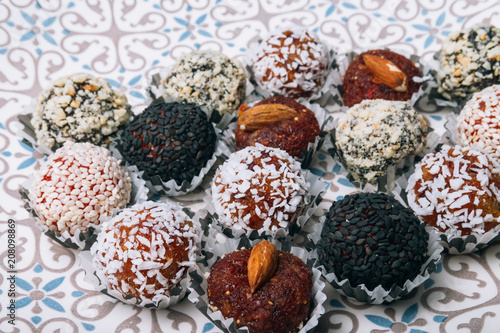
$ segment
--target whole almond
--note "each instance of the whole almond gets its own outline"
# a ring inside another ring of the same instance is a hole
[[[264,240],[256,244],[253,248],[250,255],[247,266],[248,272],[248,279],[251,291],[252,294],[261,286],[267,282],[273,275],[277,267],[278,261],[278,252],[274,244],[266,240]]]
[[[241,113],[238,120],[238,126],[245,131],[253,131],[294,118],[298,116],[298,112],[287,106],[280,104],[265,104],[252,107]]]
[[[362,56],[364,62],[366,66],[373,74],[375,79],[377,80],[398,92],[405,92],[407,89],[407,78],[406,74],[399,69],[394,63],[387,59],[379,56],[366,54]]]

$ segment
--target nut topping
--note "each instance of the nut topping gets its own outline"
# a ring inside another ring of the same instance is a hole
[[[367,67],[373,74],[375,80],[388,86],[396,91],[401,92],[405,92],[408,87],[406,74],[399,69],[395,64],[387,59],[378,56],[366,54],[362,56],[364,62]]]
[[[241,113],[238,120],[238,124],[241,130],[248,131],[254,131],[264,127],[279,123],[294,118],[298,116],[298,112],[287,106],[280,104],[265,104],[252,107]]]
[[[247,266],[248,272],[248,279],[250,287],[252,293],[269,280],[276,270],[278,261],[278,252],[274,244],[266,240],[264,240],[256,244],[253,248],[250,255]]]

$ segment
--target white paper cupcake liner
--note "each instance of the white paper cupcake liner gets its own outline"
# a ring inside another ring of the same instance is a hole
[[[95,290],[118,300],[124,303],[140,307],[159,309],[167,308],[174,305],[183,300],[188,290],[188,286],[190,282],[190,273],[196,269],[196,262],[189,263],[190,265],[187,269],[185,275],[176,287],[172,288],[169,295],[162,295],[154,302],[147,300],[139,300],[133,295],[124,295],[114,289],[110,289],[108,281],[101,271],[97,271],[93,265],[93,254],[96,250],[90,247],[90,251],[83,251],[79,253],[78,257],[80,260],[80,267],[84,269],[85,273],[84,280],[94,286]],[[199,223],[201,212],[194,214],[188,210],[187,213],[199,227],[200,237],[201,239],[201,227]],[[109,217],[105,223],[111,219]],[[198,244],[200,250],[201,244]]]
[[[317,252],[314,250],[310,252],[313,259],[316,260],[318,269],[322,272],[323,276],[332,286],[336,290],[343,295],[357,300],[357,301],[369,304],[376,304],[389,303],[399,299],[407,295],[413,290],[418,287],[429,278],[431,273],[435,271],[437,266],[441,259],[441,255],[443,251],[443,247],[439,241],[439,235],[434,232],[433,228],[426,226],[426,229],[429,234],[428,247],[427,253],[428,257],[426,261],[422,266],[418,274],[414,279],[406,281],[402,287],[396,285],[386,291],[382,286],[378,286],[371,291],[363,284],[353,287],[347,279],[339,281],[335,273],[328,272],[323,265],[319,265]],[[308,235],[315,247],[321,238],[321,233],[326,216],[323,216],[319,224],[314,225],[314,232]]]
[[[76,230],[74,235],[72,235],[67,231],[60,233],[55,230],[51,230],[47,225],[43,223],[36,212],[34,203],[30,198],[29,189],[31,188],[34,178],[31,174],[27,181],[22,184],[19,192],[24,203],[24,207],[29,213],[34,220],[36,227],[42,231],[47,236],[63,246],[74,249],[83,250],[88,250],[95,241],[100,228],[100,224],[110,219],[119,213],[122,209],[114,208],[109,216],[101,216],[100,219],[99,224],[89,226],[87,231],[83,232],[79,229]],[[146,201],[148,197],[148,189],[145,185],[145,181],[141,179],[138,174],[129,170],[129,174],[131,179],[132,190],[129,203],[126,205],[128,206]]]
[[[320,132],[315,141],[308,144],[307,149],[303,151],[300,157],[294,158],[300,162],[303,169],[307,169],[312,163],[316,154],[321,148],[325,139],[332,127],[334,122],[333,118],[324,108],[317,104],[311,104],[306,101],[300,103],[314,113],[318,122],[320,128]],[[230,152],[231,153],[236,151],[235,134],[237,126],[237,122],[235,121],[228,125],[222,134],[223,139]],[[257,101],[248,104],[248,107],[255,105]]]
[[[339,65],[337,53],[331,45],[328,45],[324,40],[319,41],[324,44],[327,49],[328,58],[324,81],[322,88],[307,98],[301,97],[295,100],[302,104],[307,103],[319,105],[331,113],[346,111],[342,105],[341,90],[343,80],[339,72]],[[259,43],[255,43],[250,45],[242,61],[243,64],[248,74],[252,89],[249,94],[249,100],[259,100],[272,97],[274,94],[262,88],[256,81],[252,66],[255,56],[259,48]],[[275,30],[278,31],[284,31],[298,28],[303,29],[303,27],[295,26],[289,26]]]
[[[427,132],[426,147],[419,153],[414,155],[410,155],[393,165],[389,165],[386,171],[386,174],[378,178],[376,183],[374,184],[355,179],[353,175],[347,169],[345,161],[339,153],[335,143],[335,129],[337,125],[337,120],[334,123],[334,129],[330,131],[330,140],[325,140],[325,148],[332,157],[337,161],[341,167],[338,173],[342,176],[348,179],[353,186],[365,192],[371,192],[376,191],[390,194],[395,187],[398,179],[409,172],[413,172],[415,165],[427,154],[434,151],[442,142],[442,137],[429,127]],[[427,124],[430,124],[430,121],[426,120]]]
[[[300,232],[307,222],[311,219],[322,200],[322,197],[325,192],[325,183],[319,178],[307,170],[303,170],[307,182],[310,184],[309,189],[310,198],[308,203],[301,214],[297,219],[295,223],[290,223],[287,228],[278,228],[271,230],[266,229],[256,230],[248,228],[244,228],[239,225],[234,225],[230,227],[223,225],[219,222],[219,218],[215,210],[212,198],[211,188],[206,190],[206,194],[203,200],[205,204],[205,209],[207,216],[214,229],[230,238],[237,238],[247,237],[252,240],[257,239],[291,239]]]
[[[246,327],[237,327],[233,318],[229,318],[225,319],[220,311],[212,311],[208,305],[207,286],[207,278],[213,265],[224,255],[233,252],[242,248],[252,248],[259,240],[251,241],[247,238],[234,239],[228,238],[214,229],[207,229],[202,239],[202,252],[204,260],[199,260],[197,270],[190,273],[192,279],[189,288],[190,293],[187,298],[195,304],[196,308],[216,325],[217,327],[225,332],[239,332],[237,333],[249,332]],[[289,242],[280,242],[276,240],[269,240],[275,244],[278,250],[289,252],[293,254],[305,262],[311,270],[313,279],[312,297],[311,304],[311,311],[307,320],[300,329],[299,333],[304,333],[312,330],[317,326],[320,316],[325,312],[324,303],[327,298],[323,290],[326,284],[320,279],[321,275],[320,271],[312,266],[312,262],[308,260],[308,254],[306,250],[301,248],[291,246]]]
[[[123,148],[121,140],[119,139],[112,142],[109,149],[114,157],[123,161],[125,166],[129,172],[138,174],[145,182],[152,194],[172,196],[179,196],[184,195],[196,189],[204,180],[208,175],[210,171],[217,161],[222,156],[224,147],[221,143],[221,135],[219,129],[215,129],[217,137],[216,142],[216,147],[214,153],[197,175],[189,182],[183,181],[179,186],[176,181],[172,179],[166,182],[161,179],[160,176],[156,175],[152,177],[147,176],[144,172],[140,170],[134,165],[128,163],[122,156],[127,152],[123,152]]]

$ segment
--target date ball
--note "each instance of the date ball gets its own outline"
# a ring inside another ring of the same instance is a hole
[[[100,224],[100,217],[111,215],[114,209],[124,208],[130,200],[131,188],[131,180],[129,174],[111,154],[106,148],[96,146],[90,143],[81,143],[67,142],[64,146],[56,150],[56,152],[48,156],[47,160],[35,174],[30,191],[30,199],[34,203],[37,214],[43,224],[60,234],[67,231],[72,236],[78,230],[85,232],[91,227],[95,227]]]
[[[417,92],[422,84],[421,82],[415,82],[413,78],[422,76],[420,71],[411,60],[397,53],[387,50],[378,49],[364,52],[356,56],[349,65],[344,77],[343,93],[343,99],[344,105],[350,107],[366,99],[378,99],[398,101],[407,101],[411,99],[413,94]]]
[[[133,119],[127,126],[122,137],[122,155],[129,164],[134,165],[148,177],[158,176],[165,182],[174,179],[179,186],[185,181],[190,182],[201,170],[213,156],[216,146],[216,135],[213,125],[208,121],[207,116],[200,108],[192,104],[182,104],[175,102],[171,103],[158,103],[151,105]]]
[[[199,226],[193,222],[177,203],[169,202],[152,202],[148,201],[133,206],[124,210],[110,221],[104,223],[95,243],[90,250],[93,256],[93,265],[97,272],[106,278],[101,283],[109,289],[128,299],[132,294],[137,299],[137,303],[146,304],[152,303],[158,307],[160,301],[167,301],[172,289],[178,286],[180,282],[185,276],[188,268],[195,265],[195,261],[199,246]]]
[[[227,254],[212,267],[207,283],[209,306],[214,311],[221,311],[225,318],[234,318],[235,322],[238,327],[248,326],[250,332],[288,333],[298,331],[300,326],[308,317],[311,302],[312,288],[312,276],[309,270],[302,260],[287,252],[278,251],[278,257],[276,269],[269,280],[252,293],[249,283],[247,266],[251,253],[247,248]]]
[[[320,132],[319,124],[314,112],[292,99],[282,96],[276,96],[259,101],[255,106],[241,112],[238,119],[235,134],[235,138],[237,149],[242,149],[248,146],[253,146],[257,143],[271,147],[279,148],[287,152],[294,157],[300,158],[303,152],[307,150],[309,144],[314,143]]]
[[[31,122],[34,128],[38,143],[55,150],[63,145],[65,141],[86,142],[101,146],[107,146],[110,142],[111,136],[117,132],[120,127],[128,122],[131,116],[130,107],[127,103],[127,98],[123,93],[112,89],[108,82],[102,77],[94,78],[90,74],[74,74],[60,78],[51,83],[51,86],[40,94],[37,101]]]
[[[352,287],[364,284],[370,291],[381,285],[385,290],[389,290],[395,286],[403,287],[407,280],[413,280],[419,273],[422,266],[427,260],[428,242],[429,236],[424,226],[410,209],[404,207],[392,197],[381,193],[357,193],[335,202],[327,213],[317,250],[319,258],[319,264],[323,266],[328,273],[334,273],[339,281],[347,279]]]
[[[231,154],[224,164],[219,167],[212,182],[212,201],[221,224],[231,228],[250,232],[254,230],[275,231],[279,228],[288,228],[290,224],[295,224],[310,200],[309,185],[306,181],[299,162],[295,160],[286,152],[277,148],[266,147],[257,144]]]
[[[476,148],[463,148],[459,146],[443,146],[441,151],[426,155],[422,161],[416,165],[414,174],[409,178],[407,190],[409,205],[425,223],[434,227],[440,232],[453,237],[471,235],[469,234],[481,235],[497,226],[500,220],[500,164],[490,155]]]
[[[326,46],[311,32],[304,28],[296,27],[295,28],[271,33],[268,38],[262,41],[256,54],[252,67],[257,82],[262,89],[272,94],[283,95],[290,98],[309,97],[315,93],[319,92],[323,85],[327,73],[328,61],[328,51]]]

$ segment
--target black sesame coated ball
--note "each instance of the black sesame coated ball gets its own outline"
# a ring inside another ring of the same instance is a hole
[[[158,176],[165,182],[174,179],[179,186],[184,181],[190,182],[200,171],[214,154],[216,143],[216,136],[214,128],[207,118],[206,114],[198,107],[192,104],[168,103],[161,102],[150,105],[140,114],[135,116],[133,120],[127,125],[122,139],[124,158],[128,163],[135,165],[149,177]]]
[[[334,273],[339,281],[348,279],[352,288],[364,283],[370,291],[380,285],[387,291],[396,285],[402,287],[407,280],[413,280],[420,272],[422,266],[428,258],[427,249],[429,236],[424,224],[420,222],[410,209],[406,208],[392,197],[381,193],[356,193],[333,203],[326,217],[318,247],[319,262],[330,273]]]

